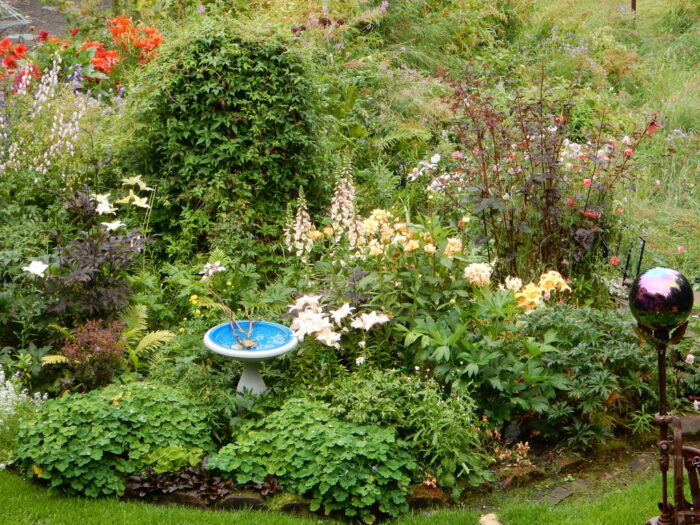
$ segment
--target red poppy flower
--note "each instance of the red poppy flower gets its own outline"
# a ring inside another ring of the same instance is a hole
[[[620,264],[620,259],[617,257],[614,256],[609,259],[609,263],[614,266],[616,266]]]

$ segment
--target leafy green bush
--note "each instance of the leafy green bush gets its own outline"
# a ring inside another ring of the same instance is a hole
[[[230,21],[208,19],[199,25],[194,25],[166,46],[155,63],[147,69],[133,97],[128,119],[134,118],[138,129],[128,147],[136,147],[138,162],[129,169],[160,176],[158,191],[162,208],[153,212],[152,223],[163,236],[170,254],[185,255],[211,244],[235,245],[252,237],[268,240],[277,236],[287,200],[301,186],[308,186],[318,181],[319,136],[314,104],[316,94],[303,59],[284,38],[261,29],[257,33],[244,23],[232,25]]]
[[[509,290],[490,291],[482,288],[475,296],[474,303],[454,306],[446,313],[439,312],[417,318],[405,335],[405,344],[417,347],[415,360],[433,367],[433,372],[452,393],[461,394],[469,393],[481,412],[499,426],[519,416],[523,423],[536,414],[546,413],[558,390],[567,388],[567,377],[559,370],[545,366],[545,355],[555,351],[547,334],[541,338],[519,336],[515,325],[519,311],[515,298]]]
[[[396,516],[409,509],[406,500],[412,473],[416,466],[415,460],[407,451],[407,443],[397,439],[393,431],[372,426],[360,426],[340,421],[333,416],[327,403],[302,399],[290,399],[278,410],[265,418],[242,429],[235,442],[226,446],[211,458],[207,466],[235,479],[240,484],[251,482],[262,483],[267,474],[273,474],[291,491],[311,498],[311,510],[317,510],[322,507],[325,512],[342,511],[346,516],[359,518],[367,522],[374,522],[376,512]]]
[[[526,335],[539,336],[545,332],[556,333],[556,339],[550,343],[558,350],[544,354],[544,364],[548,369],[559,370],[567,375],[568,388],[561,391],[546,413],[546,418],[540,422],[544,435],[557,436],[568,434],[576,445],[590,445],[601,434],[608,434],[615,428],[629,424],[629,418],[638,411],[651,412],[655,406],[655,358],[653,350],[640,345],[632,324],[623,313],[575,307],[567,305],[557,305],[550,308],[534,310],[527,318]]]
[[[194,447],[211,450],[210,430],[205,423],[204,411],[171,388],[145,383],[134,383],[126,385],[114,385],[82,395],[69,395],[45,402],[35,418],[21,427],[18,437],[17,457],[28,471],[69,494],[80,494],[92,497],[123,494],[126,478],[146,466],[148,456],[164,446],[175,445],[190,449]]]
[[[458,478],[464,478],[474,485],[482,483],[490,475],[485,467],[486,459],[482,452],[483,445],[479,430],[480,423],[476,414],[474,401],[468,397],[444,397],[437,382],[433,379],[402,375],[396,371],[386,370],[374,370],[364,374],[355,374],[309,392],[311,396],[328,403],[332,414],[348,422],[365,425],[372,424],[385,428],[394,428],[400,438],[408,442],[424,470],[434,475],[441,486],[454,487]]]
[[[44,399],[40,394],[29,395],[26,391],[22,392],[17,384],[10,379],[6,379],[5,373],[2,366],[0,366],[0,470],[4,469],[7,465],[13,462],[15,458],[15,450],[17,443],[19,426],[34,414]]]

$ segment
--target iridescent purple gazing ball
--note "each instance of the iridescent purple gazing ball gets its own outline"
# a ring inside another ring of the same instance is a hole
[[[684,275],[674,269],[661,267],[655,267],[643,272],[633,281],[629,296],[629,306],[633,315],[641,326],[654,330],[675,328],[684,322],[688,317],[692,309],[694,300],[692,286]]]

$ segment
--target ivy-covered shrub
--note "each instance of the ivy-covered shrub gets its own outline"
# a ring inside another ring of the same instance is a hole
[[[157,451],[171,445],[192,449],[198,447],[204,450],[212,450],[210,431],[206,424],[204,411],[173,389],[148,383],[134,383],[126,385],[115,385],[85,394],[67,395],[44,403],[35,418],[22,426],[18,436],[17,458],[27,470],[54,487],[72,495],[79,494],[91,497],[123,494],[126,480],[130,474],[137,473],[148,465],[148,458],[157,460]]]
[[[653,350],[640,344],[632,323],[626,313],[598,310],[586,307],[579,308],[563,304],[547,308],[537,309],[528,315],[525,335],[537,336],[548,332],[556,338],[549,343],[557,350],[543,354],[544,363],[547,368],[564,372],[567,376],[568,389],[559,390],[556,400],[552,400],[541,425],[545,435],[560,437],[568,436],[570,444],[587,446],[595,443],[601,435],[609,434],[618,427],[627,426],[633,430],[640,413],[652,414],[656,405],[655,372],[655,355]]]
[[[458,396],[444,397],[435,379],[408,376],[389,370],[374,370],[366,374],[355,374],[312,391],[311,396],[329,403],[332,414],[348,422],[365,425],[372,424],[395,429],[399,437],[410,444],[423,470],[435,476],[439,484],[446,487],[455,487],[457,478],[464,479],[476,486],[489,477],[479,427],[483,425],[476,414],[474,401],[468,396]]]
[[[394,431],[367,425],[357,425],[341,421],[333,416],[328,404],[304,399],[290,399],[278,410],[260,421],[243,428],[233,443],[225,446],[207,463],[207,468],[214,469],[242,484],[251,482],[263,483],[267,474],[274,475],[289,490],[311,499],[311,510],[323,509],[326,514],[336,510],[369,523],[374,521],[376,512],[394,517],[409,509],[406,501],[412,474],[417,465],[415,460],[407,450],[407,444],[396,438]]]
[[[158,176],[159,209],[154,210],[152,222],[166,240],[169,253],[177,256],[190,255],[193,251],[223,242],[229,246],[251,235],[260,240],[275,239],[287,201],[302,186],[309,186],[319,177],[319,133],[314,103],[317,97],[304,59],[285,38],[258,27],[212,19],[190,28],[165,48],[156,63],[147,69],[133,98],[129,120],[134,117],[137,129],[129,146],[139,151],[140,163],[127,168]]]

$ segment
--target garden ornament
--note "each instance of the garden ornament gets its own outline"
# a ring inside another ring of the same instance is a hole
[[[259,370],[259,362],[279,356],[296,348],[298,342],[291,329],[280,324],[264,321],[255,321],[249,320],[222,323],[208,330],[204,337],[205,346],[216,353],[234,358],[242,363],[243,371],[237,387],[237,392],[242,393],[246,391],[256,395],[266,391],[266,386]]]
[[[680,272],[669,268],[657,267],[644,271],[633,281],[629,297],[629,307],[637,321],[639,333],[657,350],[659,389],[659,411],[654,420],[660,428],[659,448],[660,452],[659,464],[662,476],[662,499],[659,505],[660,515],[647,521],[647,525],[683,525],[700,524],[700,483],[697,476],[700,465],[700,449],[683,446],[682,426],[678,417],[667,413],[666,380],[666,350],[669,344],[679,343],[685,333],[688,317],[693,307],[693,290],[688,280]],[[673,492],[674,504],[669,503],[667,477],[671,456],[673,460]],[[688,475],[692,502],[686,499],[684,493],[684,469],[688,471]],[[673,436],[669,436],[669,427],[673,428]]]

